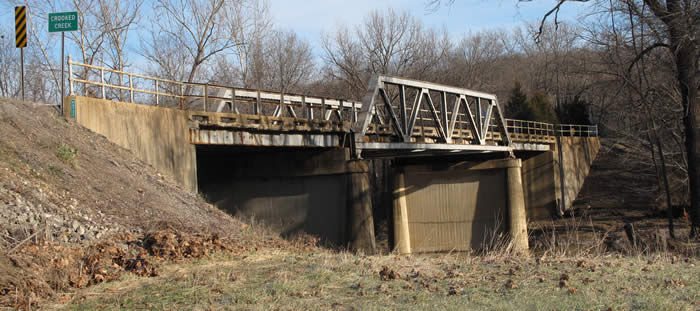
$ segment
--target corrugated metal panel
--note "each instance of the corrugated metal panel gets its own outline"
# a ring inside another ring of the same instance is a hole
[[[506,202],[505,169],[477,170],[459,170],[420,172],[407,168],[405,172],[407,210],[409,226],[411,250],[417,252],[425,252],[475,249],[482,248],[482,243],[489,239],[488,232],[501,231],[505,228]]]

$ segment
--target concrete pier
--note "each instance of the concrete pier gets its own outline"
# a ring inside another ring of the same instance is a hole
[[[516,159],[502,159],[475,162],[435,163],[401,165],[395,168],[394,205],[394,222],[395,246],[399,253],[458,251],[484,248],[497,239],[499,235],[509,232],[518,248],[528,249],[527,230],[522,183],[520,177],[521,161]]]
[[[524,195],[523,194],[523,186],[521,174],[521,159],[510,160],[510,164],[507,168],[508,217],[509,223],[509,232],[514,249],[520,250],[524,250],[529,248],[527,228],[527,222]]]

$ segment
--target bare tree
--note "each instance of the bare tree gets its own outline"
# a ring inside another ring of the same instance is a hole
[[[313,57],[310,45],[305,41],[299,39],[295,33],[290,31],[277,31],[267,40],[268,57],[267,57],[271,71],[267,74],[271,79],[271,86],[276,90],[283,92],[288,92],[297,88],[303,83],[308,81],[314,69]]]
[[[429,79],[426,75],[434,72],[442,60],[447,57],[451,44],[445,31],[439,32],[432,29],[426,30],[420,21],[407,13],[400,14],[390,9],[383,13],[376,11],[370,13],[365,19],[363,24],[357,27],[352,31],[344,27],[338,28],[334,34],[325,36],[322,41],[327,72],[329,76],[347,83],[351,88],[350,94],[343,95],[357,98],[361,96],[371,75],[378,74],[398,75],[410,77],[421,77]]]
[[[138,21],[140,17],[140,10],[144,0],[98,0],[97,10],[96,14],[98,22],[102,25],[102,32],[106,35],[105,54],[109,57],[109,62],[103,65],[119,71],[124,71],[127,64],[127,55],[126,51],[129,32]],[[122,85],[122,81],[121,76],[116,75],[116,85]],[[120,89],[119,94],[120,100],[123,100],[123,93]]]
[[[694,1],[667,0],[662,2],[658,0],[619,0],[609,2],[613,6],[624,7],[628,13],[630,23],[634,25],[642,25],[655,40],[645,42],[640,51],[630,59],[630,68],[653,51],[660,48],[665,49],[670,53],[674,70],[675,80],[680,96],[680,103],[684,112],[682,118],[685,137],[685,150],[687,162],[688,187],[690,191],[690,199],[691,225],[690,236],[694,237],[700,235],[700,153],[698,141],[698,126],[700,122],[700,113],[697,106],[698,78],[698,41],[697,36],[700,26],[700,4]],[[587,0],[559,0],[556,6],[544,16],[543,23],[552,12],[556,13],[563,4],[570,1],[587,2]],[[606,4],[605,0],[600,2],[601,6]]]
[[[19,90],[18,78],[20,73],[19,62],[19,55],[18,50],[15,46],[13,37],[2,35],[0,38],[0,97],[17,97]],[[8,29],[3,29],[0,31],[4,34],[14,33]]]
[[[449,65],[443,76],[445,80],[443,82],[464,87],[483,90],[494,91],[500,87],[498,81],[503,80],[501,74],[498,70],[499,62],[502,61],[507,51],[505,50],[504,39],[507,35],[503,32],[497,31],[486,31],[467,35],[463,37],[451,52],[448,61]],[[514,81],[509,81],[506,83],[511,83]]]
[[[153,5],[154,14],[160,18],[153,19],[151,39],[144,40],[143,54],[156,68],[157,72],[170,79],[190,82],[194,81],[199,71],[211,58],[220,53],[235,46],[235,41],[228,30],[231,25],[227,23],[225,6],[228,2],[224,0],[156,0]]]
[[[221,58],[222,61],[236,70],[225,74],[236,73],[236,77],[230,80],[249,88],[259,86],[262,72],[253,73],[251,70],[257,63],[261,68],[263,53],[263,41],[269,34],[272,30],[272,19],[269,15],[269,5],[267,1],[261,0],[244,2],[237,6],[230,6],[228,16],[231,28],[229,30],[232,36],[236,40],[237,44],[234,51],[235,61],[230,59],[228,55]]]

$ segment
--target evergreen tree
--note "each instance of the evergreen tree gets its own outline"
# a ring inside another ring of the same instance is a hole
[[[559,121],[550,101],[548,96],[544,92],[538,91],[528,100],[527,109],[523,119],[527,120],[557,124]]]
[[[525,112],[528,110],[527,103],[528,99],[526,93],[522,89],[521,83],[518,81],[516,81],[514,86],[511,90],[511,93],[505,107],[505,116],[508,118],[521,119],[525,116]]]
[[[578,124],[587,125],[591,123],[588,111],[588,105],[586,101],[582,100],[578,97],[574,97],[572,100],[568,100],[563,103],[556,111],[559,119],[562,123],[571,124]]]

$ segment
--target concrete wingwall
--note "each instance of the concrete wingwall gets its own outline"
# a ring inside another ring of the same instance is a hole
[[[553,150],[542,152],[520,152],[515,155],[523,160],[522,175],[525,201],[528,219],[532,220],[549,218],[570,209],[584,183],[585,178],[589,174],[591,166],[600,148],[600,139],[596,137],[559,137],[559,143],[551,145]],[[558,210],[560,205],[564,207],[563,211]],[[562,182],[564,186],[562,193]]]
[[[597,155],[601,147],[599,137],[560,137],[560,144],[556,145],[554,162],[556,168],[554,174],[557,200],[564,203],[564,211],[569,210],[582,187],[585,179],[589,174],[591,166]],[[561,147],[561,158],[557,155]],[[565,175],[561,179],[561,173]],[[564,190],[562,193],[562,186]]]
[[[133,152],[137,157],[156,168],[162,173],[170,176],[194,192],[197,191],[196,155],[194,146],[188,143],[189,128],[188,121],[188,112],[174,109],[127,103],[77,96],[67,96],[64,101],[64,113],[66,117],[91,130],[104,136],[111,141]]]

